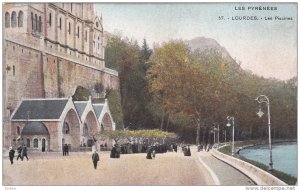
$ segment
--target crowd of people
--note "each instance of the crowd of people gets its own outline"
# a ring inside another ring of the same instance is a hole
[[[121,145],[115,144],[112,148],[110,154],[110,158],[120,158],[121,153],[122,154],[147,153],[146,154],[146,159],[155,159],[157,153],[176,152],[178,151],[178,146],[176,143],[170,144],[155,144],[153,145],[132,143],[127,143]],[[22,162],[25,157],[29,161],[29,159],[27,155],[27,147],[24,145],[20,145],[17,149],[17,160],[20,158]],[[97,164],[100,160],[100,157],[96,149],[93,152],[92,156],[93,166],[94,164],[94,169],[97,169]],[[189,145],[187,146],[182,146],[181,145],[184,156],[191,156],[191,153]],[[11,163],[12,164],[13,164],[13,160],[15,156],[15,151],[11,146],[9,149],[9,159]],[[69,154],[69,148],[67,144],[64,144],[62,149],[63,151],[63,156],[68,156]],[[102,147],[108,147],[106,146],[108,145],[104,146]],[[199,146],[198,149],[199,151]]]
[[[204,144],[206,145],[198,145],[197,147],[197,151],[200,152],[201,150],[204,151],[209,152],[210,148],[211,150],[213,146],[209,144]]]
[[[17,147],[17,154],[18,152],[17,161],[20,158],[22,162],[25,156],[28,161],[29,159],[27,155],[27,147],[25,145],[21,145]],[[9,159],[11,163],[11,165],[13,164],[13,160],[15,155],[15,151],[12,146],[11,148],[10,146],[9,151]]]

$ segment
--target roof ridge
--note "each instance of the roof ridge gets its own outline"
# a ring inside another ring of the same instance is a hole
[[[42,101],[51,100],[67,100],[70,98],[23,98],[22,101],[35,101],[44,100]]]

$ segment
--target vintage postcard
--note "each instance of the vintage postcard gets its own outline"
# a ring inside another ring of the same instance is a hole
[[[186,3],[155,2],[151,3],[97,3],[71,2],[19,3],[2,3],[2,93],[2,101],[2,186],[6,190],[30,189],[36,186],[199,186],[203,189],[221,189],[230,185],[232,190],[245,189],[269,189],[271,185],[294,191],[298,186],[297,95],[298,4],[294,2],[259,2],[204,3],[200,2]],[[94,187],[87,189],[103,189]]]

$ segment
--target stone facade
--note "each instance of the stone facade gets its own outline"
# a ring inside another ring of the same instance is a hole
[[[18,103],[23,98],[46,98],[67,97],[72,96],[78,86],[84,87],[90,91],[94,98],[102,94],[95,91],[95,85],[100,83],[106,88],[118,88],[119,84],[117,72],[105,67],[104,58],[104,50],[105,46],[103,36],[103,27],[102,18],[94,15],[94,5],[90,3],[42,3],[38,4],[12,3],[5,3],[3,7],[4,22],[3,26],[4,30],[3,37],[3,92],[4,105],[3,110],[3,119],[4,123],[3,136],[4,146],[8,147],[10,142],[9,139],[10,125],[9,120],[11,115]]]

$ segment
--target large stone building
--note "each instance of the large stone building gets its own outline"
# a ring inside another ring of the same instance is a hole
[[[7,147],[12,144],[12,135],[13,129],[11,121],[12,115],[21,99],[25,98],[38,99],[42,98],[46,99],[51,98],[68,98],[73,95],[76,89],[80,86],[89,90],[93,97],[104,97],[105,91],[101,92],[95,87],[101,83],[102,89],[111,88],[118,88],[118,73],[105,67],[104,58],[104,43],[102,18],[96,15],[95,16],[94,5],[90,3],[41,3],[37,4],[19,3],[9,3],[3,5],[3,96],[3,146]],[[42,130],[46,123],[35,123],[28,126],[38,125],[40,131],[46,133],[46,129]],[[74,110],[79,118],[82,117]],[[50,141],[50,145],[55,144]]]

